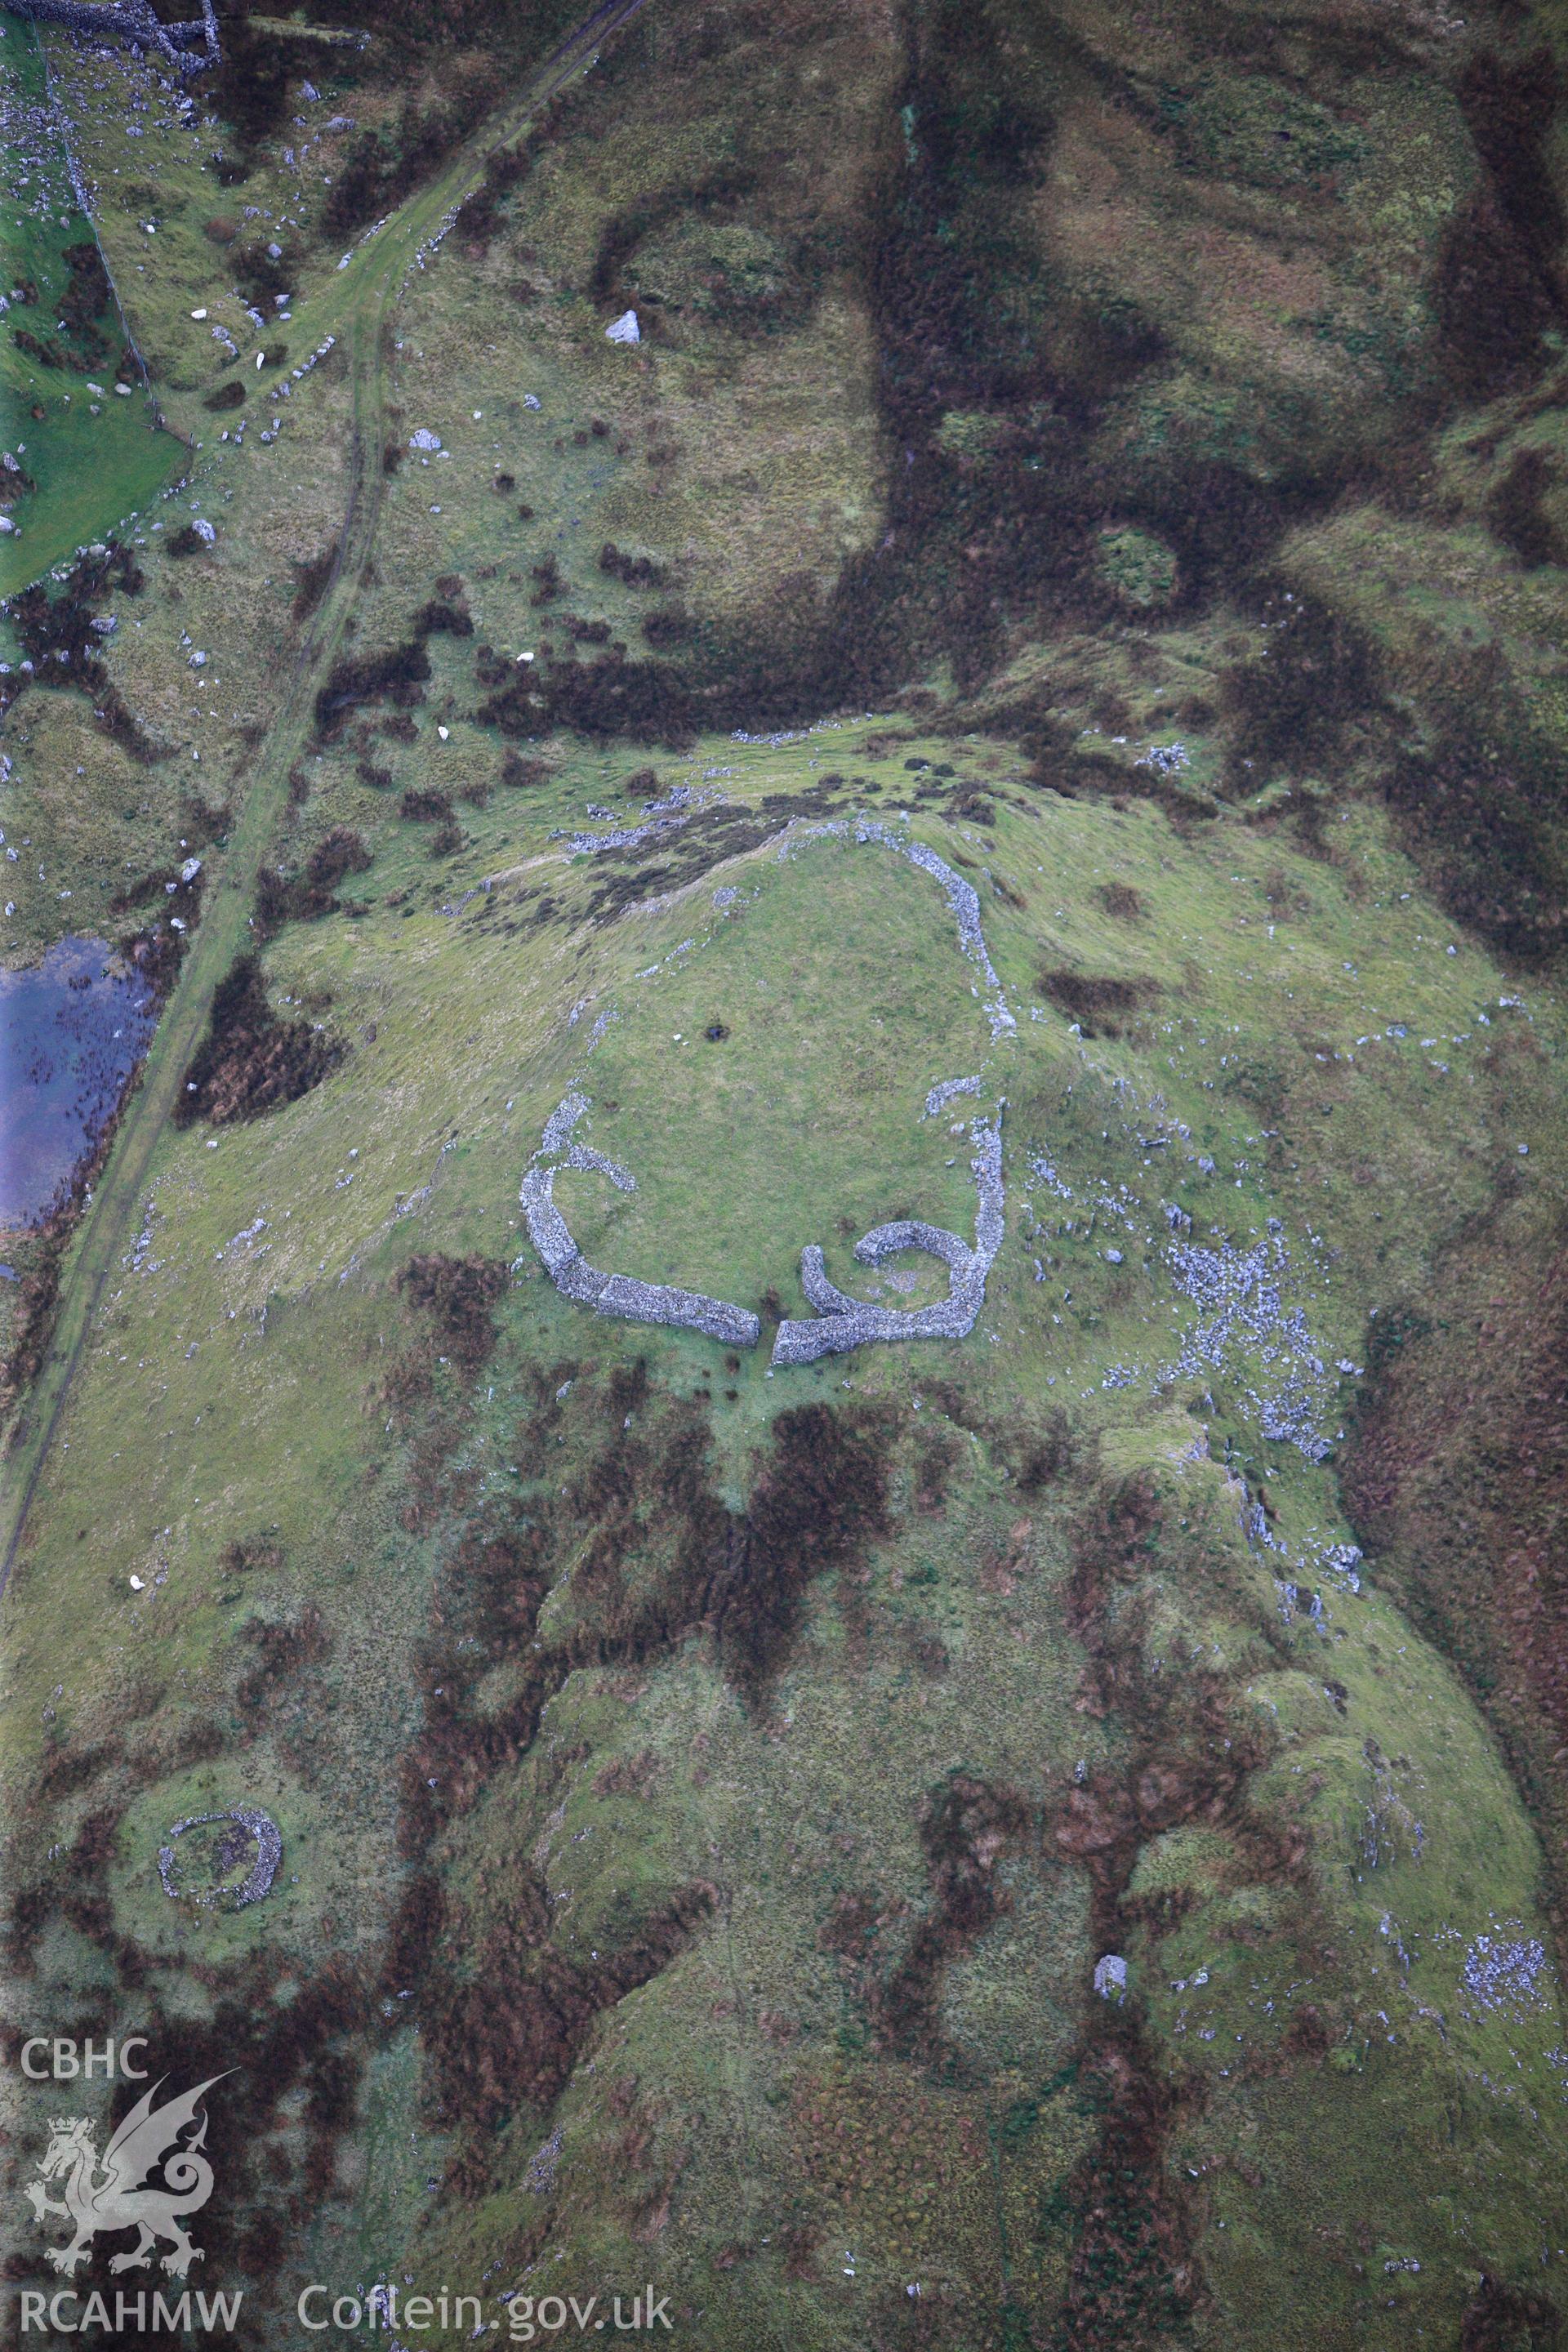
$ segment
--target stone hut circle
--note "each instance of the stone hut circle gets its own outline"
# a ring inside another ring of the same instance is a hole
[[[225,1811],[187,1817],[174,1823],[158,1854],[158,1872],[165,1895],[174,1900],[188,1902],[205,1907],[238,1911],[264,1899],[272,1887],[282,1853],[281,1832],[269,1815],[258,1808],[239,1804]],[[205,1887],[179,1883],[177,1843],[191,1832],[216,1828],[227,1823],[227,1834],[202,1842],[188,1853],[196,1873],[205,1870],[210,1883]],[[243,1881],[234,1885],[232,1875],[253,1849],[253,1857]]]

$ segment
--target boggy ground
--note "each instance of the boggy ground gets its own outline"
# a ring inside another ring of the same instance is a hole
[[[252,2340],[292,2341],[298,2283],[396,2278],[527,2294],[665,2289],[700,2345],[1544,2347],[1562,2310],[1563,1728],[1557,1664],[1563,1086],[1561,112],[1548,27],[1531,16],[1177,10],[1132,34],[1103,13],[653,8],[473,200],[396,313],[385,514],[353,637],[324,692],[256,915],[69,1400],[9,1593],[5,1790],[14,1837],[10,2029],[150,2028],[160,2064],[216,2074],[205,2284],[246,2278]],[[331,358],[236,446],[208,329],[287,290],[318,341],[343,248],[442,148],[399,87],[481,108],[492,27],[476,16],[445,60],[400,16],[392,57],[283,62],[273,113],[229,91],[232,137],[166,146],[164,217],[105,194],[101,234],[194,472],[112,572],[79,573],[16,616],[58,663],[10,706],[8,953],[32,956],[100,894],[140,925],[194,844],[221,889],[226,824],[338,542],[345,379]],[[966,1097],[922,1124],[926,1087],[980,1068],[1005,1108],[1008,1232],[973,1335],[767,1377],[765,1354],[600,1321],[554,1293],[526,1247],[516,1188],[548,1115],[576,1080],[639,1192],[563,1178],[579,1238],[624,1268],[795,1314],[804,1242],[852,1289],[858,1232],[903,1210],[963,1223]],[[268,1806],[286,1839],[277,1893],[246,1914],[180,1915],[154,1869],[170,1822],[237,1799]],[[1016,1032],[993,1044],[936,886],[874,845],[783,834],[862,811],[928,842],[973,885]],[[132,177],[103,68],[94,165]],[[650,803],[679,821],[617,851],[565,838],[637,826]]]

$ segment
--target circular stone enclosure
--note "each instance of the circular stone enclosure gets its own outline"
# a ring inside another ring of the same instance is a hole
[[[173,1899],[208,1908],[235,1911],[261,1900],[270,1890],[282,1853],[281,1834],[270,1816],[256,1808],[237,1806],[226,1811],[191,1817],[174,1823],[158,1854],[159,1875],[165,1893]]]

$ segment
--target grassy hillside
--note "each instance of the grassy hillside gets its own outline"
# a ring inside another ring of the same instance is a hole
[[[13,1302],[11,1466],[42,1462],[5,1598],[9,2028],[147,2034],[180,2082],[213,2074],[203,2284],[245,2284],[249,2341],[293,2341],[300,2285],[479,2294],[482,2326],[555,2294],[668,2294],[676,2336],[705,2347],[1544,2347],[1564,2303],[1563,1685],[1558,1665],[1563,1081],[1558,95],[1546,29],[1528,19],[1173,17],[1135,31],[1099,12],[660,9],[656,1],[546,108],[508,87],[565,26],[387,36],[219,86],[212,128],[157,130],[159,209],[132,191],[132,67],[50,47],[94,173],[99,233],[189,467],[116,549],[11,600],[16,643],[71,658],[6,677],[8,961],[88,926],[169,946],[165,879],[204,857],[145,1093],[133,1201],[115,1149],[80,1215],[30,1241],[85,1336],[69,1378],[47,1353],[47,1288]],[[1002,1108],[1006,1231],[972,1334],[769,1367],[809,1243],[852,1295],[915,1307],[945,1293],[936,1260],[855,1261],[865,1231],[901,1215],[973,1234],[972,1117]],[[637,1180],[565,1170],[555,1198],[592,1264],[727,1297],[763,1318],[755,1350],[600,1317],[555,1290],[528,1241],[518,1190],[552,1111],[576,1087],[584,1142]],[[168,1896],[157,1861],[176,1821],[259,1805],[284,1839],[274,1891],[239,1911]],[[922,844],[976,892],[1002,1020],[937,881],[900,852]],[[12,2278],[42,2283],[41,2240],[17,2200]],[[55,2087],[16,2101],[21,2181]]]

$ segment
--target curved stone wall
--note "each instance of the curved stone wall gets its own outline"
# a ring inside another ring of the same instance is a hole
[[[116,39],[148,49],[156,48],[183,73],[195,72],[221,62],[218,27],[211,0],[204,0],[203,18],[186,23],[163,24],[143,0],[6,0],[11,12],[25,18],[62,26],[97,40]]]
[[[1005,1229],[1001,1145],[1002,1104],[993,1120],[976,1116],[969,1124],[977,1200],[974,1243],[920,1220],[902,1220],[875,1228],[855,1246],[858,1261],[872,1267],[902,1250],[921,1250],[946,1263],[951,1279],[948,1298],[919,1309],[891,1309],[853,1298],[828,1281],[820,1246],[809,1243],[801,1253],[801,1282],[814,1318],[785,1319],[779,1326],[771,1360],[773,1368],[803,1363],[872,1342],[964,1337],[972,1330],[984,1301],[986,1278]],[[637,1189],[631,1172],[573,1137],[590,1098],[574,1087],[552,1114],[520,1191],[531,1244],[559,1291],[602,1314],[696,1331],[738,1348],[756,1345],[762,1328],[758,1316],[721,1298],[595,1269],[584,1259],[552,1194],[560,1167],[602,1174],[624,1192]],[[995,992],[984,1006],[994,1040],[1017,1027],[984,941],[978,896],[934,851],[870,818],[799,827],[799,837],[835,835],[888,846],[940,882],[956,920],[960,950]],[[934,1118],[957,1097],[980,1094],[984,1080],[977,1074],[940,1083],[924,1098],[923,1117]],[[573,836],[574,846],[609,846],[628,835]],[[778,854],[787,855],[788,831]]]
[[[181,1819],[171,1827],[168,1843],[158,1849],[158,1871],[164,1892],[173,1899],[180,1899],[183,1892],[174,1882],[174,1842],[192,1828],[229,1821],[244,1828],[256,1841],[256,1858],[245,1881],[230,1894],[189,1895],[184,1898],[203,1906],[216,1904],[232,1910],[247,1906],[264,1898],[271,1888],[282,1853],[282,1835],[275,1821],[260,1809],[240,1804],[221,1811]]]
[[[567,1140],[588,1105],[586,1096],[569,1093],[548,1123],[539,1154],[522,1181],[520,1196],[531,1243],[559,1290],[602,1314],[663,1326],[689,1328],[733,1346],[753,1347],[761,1330],[759,1317],[729,1302],[672,1286],[650,1284],[628,1276],[605,1274],[584,1260],[552,1197],[552,1181],[561,1166],[603,1173],[622,1191],[635,1190],[635,1180],[626,1170],[591,1149]],[[539,1164],[548,1152],[554,1164]]]
[[[816,1310],[816,1320],[786,1319],[778,1328],[772,1358],[773,1367],[804,1363],[870,1342],[965,1337],[973,1327],[984,1297],[985,1279],[1005,1231],[1000,1109],[994,1123],[978,1118],[970,1124],[977,1192],[976,1237],[973,1248],[957,1234],[918,1220],[900,1220],[872,1230],[857,1244],[854,1255],[869,1266],[902,1251],[917,1248],[947,1263],[951,1286],[947,1299],[921,1309],[892,1309],[851,1298],[826,1279],[820,1246],[807,1244],[801,1255],[801,1280],[808,1303]]]

